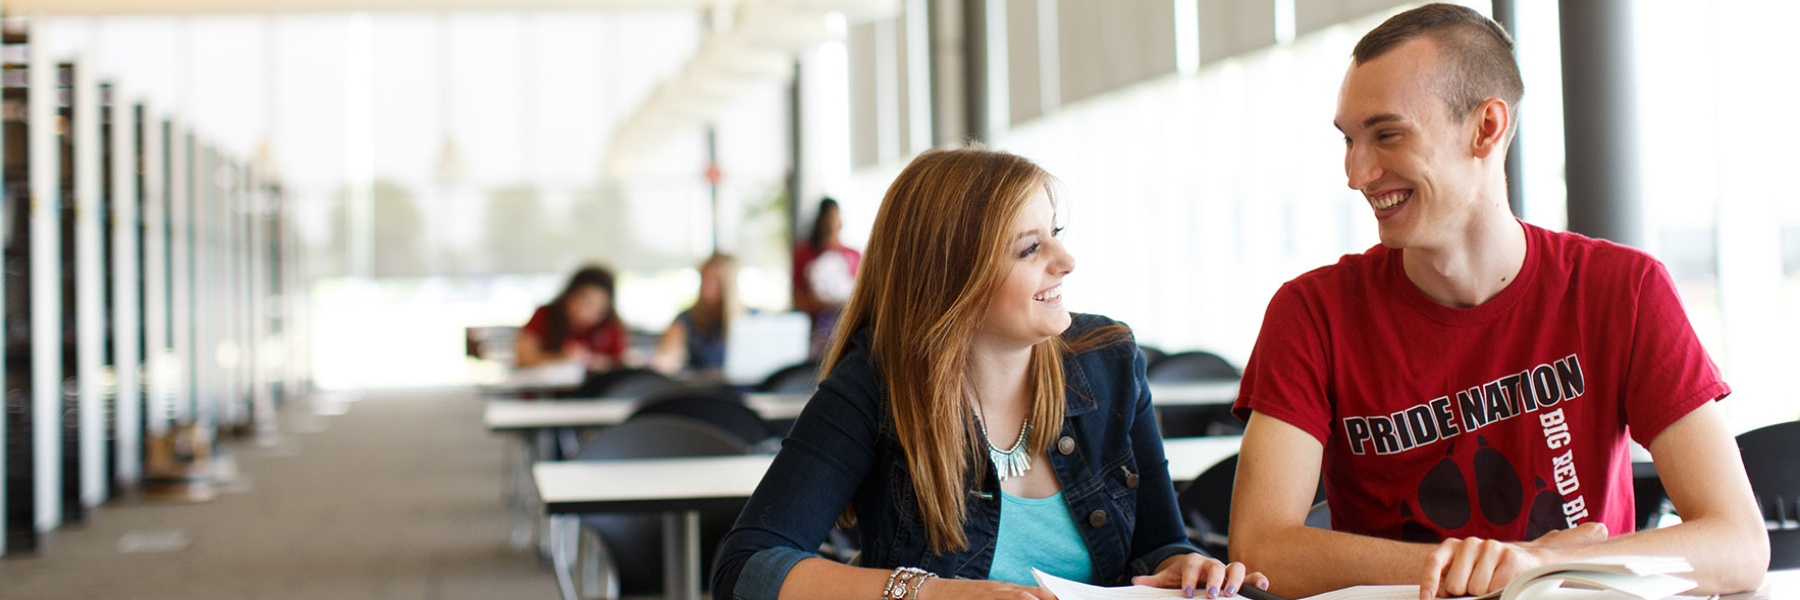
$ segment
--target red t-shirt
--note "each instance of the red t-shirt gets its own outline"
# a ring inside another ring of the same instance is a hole
[[[1524,224],[1528,254],[1516,281],[1481,306],[1460,310],[1437,304],[1417,289],[1402,272],[1401,251],[1378,246],[1303,275],[1284,285],[1271,301],[1233,411],[1243,419],[1255,411],[1299,427],[1324,443],[1323,474],[1334,529],[1392,539],[1433,542],[1452,536],[1524,541],[1584,522],[1601,521],[1615,536],[1635,529],[1628,435],[1646,447],[1669,424],[1730,391],[1694,333],[1663,265],[1645,253],[1616,244]]]
[[[628,343],[628,333],[617,318],[610,318],[602,323],[583,331],[572,331],[561,349],[545,347],[545,351],[558,351],[566,353],[576,349],[582,349],[591,354],[603,355],[609,357],[615,365],[622,364]],[[522,327],[522,331],[536,334],[542,342],[546,342],[547,316],[550,306],[546,305],[538,308],[527,323]]]
[[[838,252],[847,264],[849,276],[854,277],[859,267],[861,256],[859,252],[846,246],[840,246],[826,250],[822,250],[815,247],[810,243],[801,243],[795,251],[792,269],[792,285],[794,290],[811,292],[811,285],[807,278],[807,271],[813,262],[826,251]]]

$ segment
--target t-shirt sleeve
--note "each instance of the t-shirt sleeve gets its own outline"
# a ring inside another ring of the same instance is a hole
[[[1252,412],[1263,413],[1306,431],[1324,444],[1329,436],[1332,411],[1326,391],[1329,365],[1322,320],[1293,281],[1289,282],[1274,295],[1265,313],[1264,320],[1240,385],[1239,396],[1233,407],[1233,414],[1247,421]]]
[[[532,333],[539,336],[543,336],[547,328],[547,316],[548,306],[541,306],[535,310],[530,318],[520,331]]]
[[[1730,388],[1698,339],[1676,292],[1672,279],[1663,265],[1653,260],[1640,276],[1635,315],[1629,349],[1630,367],[1626,375],[1624,404],[1632,438],[1646,447],[1667,427],[1706,403],[1730,394]]]
[[[596,351],[616,361],[623,360],[628,346],[629,332],[615,315],[604,326],[605,334],[601,336],[599,346]]]

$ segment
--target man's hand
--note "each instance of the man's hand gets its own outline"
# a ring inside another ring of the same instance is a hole
[[[1420,589],[1420,600],[1430,600],[1436,597],[1477,596],[1500,590],[1518,574],[1544,563],[1538,549],[1521,544],[1512,544],[1489,539],[1472,538],[1447,538],[1430,554],[1426,562]]]

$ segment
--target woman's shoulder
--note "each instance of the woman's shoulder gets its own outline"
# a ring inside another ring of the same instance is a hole
[[[547,326],[548,316],[552,306],[547,304],[536,308],[521,330],[537,333],[542,333]]]
[[[1135,338],[1132,330],[1127,324],[1102,315],[1082,313],[1071,313],[1071,325],[1060,335],[1076,354],[1099,350],[1103,350],[1117,346],[1135,347]]]

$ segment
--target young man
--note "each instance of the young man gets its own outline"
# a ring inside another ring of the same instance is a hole
[[[1701,593],[1741,592],[1758,586],[1767,565],[1767,539],[1734,442],[1715,402],[1730,391],[1695,336],[1662,264],[1636,249],[1523,224],[1508,212],[1504,160],[1523,91],[1509,36],[1492,21],[1463,6],[1429,5],[1395,16],[1361,40],[1342,85],[1335,125],[1345,134],[1347,185],[1362,192],[1378,223],[1381,245],[1291,280],[1272,298],[1234,410],[1248,421],[1232,510],[1232,557],[1266,573],[1278,592],[1297,597],[1355,584],[1421,584],[1421,599],[1498,591],[1516,574],[1540,564],[1606,554],[1680,555],[1692,562]],[[1628,435],[1647,446],[1683,524],[1634,533]],[[1333,531],[1302,526],[1322,470],[1332,515]]]

